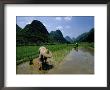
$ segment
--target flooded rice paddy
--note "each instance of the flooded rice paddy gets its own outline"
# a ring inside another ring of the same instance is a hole
[[[93,49],[89,49],[81,48],[77,50],[72,49],[67,55],[62,62],[57,65],[52,65],[55,66],[51,69],[47,70],[39,70],[38,65],[38,60],[37,58],[33,60],[34,65],[33,63],[33,65],[29,65],[29,62],[25,62],[19,65],[17,65],[16,70],[17,68],[16,73],[19,74],[94,74],[94,53]]]

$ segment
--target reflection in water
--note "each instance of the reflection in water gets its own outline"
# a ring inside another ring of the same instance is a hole
[[[51,62],[47,63],[49,62],[43,63],[42,62],[42,67],[43,65],[42,70],[39,70],[39,63],[37,62],[39,62],[38,58],[31,60],[27,62],[25,62],[17,66],[17,72],[15,73],[20,74],[44,74],[48,73],[48,71],[52,69],[54,67],[52,63]]]
[[[31,59],[29,63],[29,65],[33,65],[33,60]]]
[[[56,70],[54,69],[53,71],[53,69],[47,73],[54,74],[94,74],[94,56],[88,51],[85,50],[87,49],[81,50],[83,49],[77,49],[79,48],[75,49],[77,48],[74,49],[65,57],[64,62],[61,63]]]
[[[94,49],[90,48],[85,48],[87,49],[84,48],[79,49],[81,50],[85,53],[88,53],[92,55],[93,57],[94,55]]]
[[[75,47],[74,50],[76,50],[78,53],[78,47]]]
[[[43,62],[42,65],[42,70],[48,70],[53,68],[53,65],[51,65],[47,62]]]

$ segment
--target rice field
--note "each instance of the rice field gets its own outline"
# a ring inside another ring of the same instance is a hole
[[[38,51],[38,50],[40,46],[18,46],[16,49],[16,63],[17,65],[23,62],[28,61],[31,59],[37,58],[39,54]],[[58,44],[56,45],[44,45],[45,47],[49,49],[52,53],[53,57],[54,60],[59,62],[60,61],[62,60],[67,53],[69,53],[69,50],[70,52],[73,47],[73,44],[68,45],[66,44]]]
[[[17,65],[24,62],[34,59],[38,57],[39,53],[38,51],[40,46],[17,46],[16,49],[16,63]],[[74,48],[74,44],[57,44],[55,45],[44,45],[45,47],[49,49],[52,53],[53,57],[52,57],[54,61],[58,62],[62,61],[67,54]],[[79,47],[82,48],[80,47],[87,48],[89,47],[94,48],[94,43],[79,43]]]

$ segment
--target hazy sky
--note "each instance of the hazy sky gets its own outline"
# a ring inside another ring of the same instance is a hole
[[[48,32],[58,30],[56,29],[60,29],[62,32],[64,37],[66,36],[70,36],[72,39],[72,37],[76,37],[81,34],[85,32],[87,32],[92,28],[94,27],[94,17],[92,16],[17,16],[16,19],[17,19],[16,21],[18,25],[22,28],[23,28],[27,25],[25,24],[29,24],[34,20],[38,20],[42,22],[46,27],[48,31]]]

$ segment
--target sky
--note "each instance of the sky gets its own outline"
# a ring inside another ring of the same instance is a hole
[[[75,38],[81,34],[85,32],[91,31],[89,30],[93,28],[94,28],[94,16],[18,16],[17,15],[16,20],[17,25],[21,27],[22,28],[23,28],[28,24],[32,24],[30,23],[34,20],[38,20],[42,22],[47,29],[48,31],[49,32],[59,30],[57,29],[61,30],[62,33],[64,37],[67,36],[69,36],[71,38],[75,37]]]

